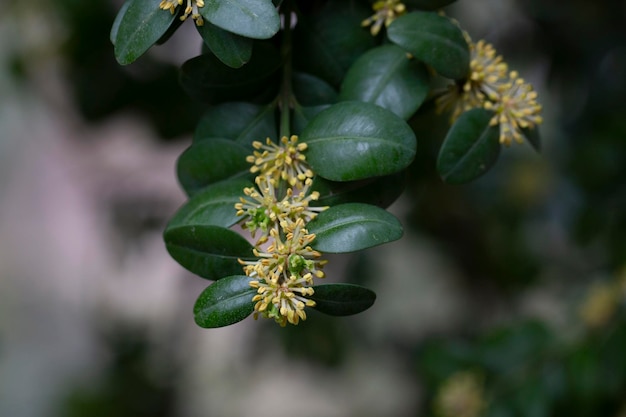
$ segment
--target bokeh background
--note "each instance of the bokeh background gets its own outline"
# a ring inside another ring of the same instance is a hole
[[[353,256],[332,258],[327,279],[367,284],[379,294],[374,308],[356,317],[330,318],[314,313],[302,325],[281,329],[270,321],[247,320],[223,329],[203,330],[193,324],[192,304],[207,282],[184,271],[167,255],[160,235],[166,221],[185,200],[174,176],[176,158],[186,147],[203,108],[185,97],[177,84],[177,66],[200,51],[200,40],[190,23],[183,26],[166,45],[154,48],[136,64],[122,68],[115,63],[108,32],[121,0],[3,0],[0,21],[0,417],[297,416],[305,417],[434,416],[450,417],[507,416],[626,417],[626,30],[626,1],[461,0],[447,9],[475,39],[486,38],[535,88],[544,107],[543,151],[536,155],[528,145],[505,148],[496,167],[478,181],[463,187],[442,184],[433,170],[445,118],[415,120],[421,152],[412,169],[406,194],[389,209],[401,218],[407,230],[403,240]]]

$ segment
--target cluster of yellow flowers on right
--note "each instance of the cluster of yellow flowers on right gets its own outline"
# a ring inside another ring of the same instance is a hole
[[[251,232],[253,239],[258,231],[261,235],[255,243],[254,254],[258,259],[250,261],[239,260],[246,274],[254,279],[249,284],[258,291],[253,298],[256,319],[259,314],[272,319],[284,327],[286,323],[297,324],[306,318],[305,307],[315,307],[315,302],[308,298],[314,294],[313,278],[324,278],[323,267],[327,261],[319,259],[322,255],[310,246],[315,238],[306,228],[306,224],[327,207],[310,207],[309,202],[319,199],[319,192],[310,191],[314,174],[306,162],[304,152],[307,148],[306,143],[298,143],[298,137],[294,135],[288,138],[284,136],[277,145],[268,138],[265,143],[254,141],[254,152],[246,160],[253,165],[250,171],[257,174],[255,187],[244,188],[246,198],[242,197],[235,207],[238,215],[244,218],[243,227]]]
[[[499,139],[502,144],[509,146],[513,141],[523,143],[524,135],[521,129],[533,129],[542,122],[541,112],[542,108],[537,102],[537,95],[532,86],[524,81],[516,71],[509,71],[508,66],[503,60],[502,56],[498,55],[492,45],[482,40],[474,43],[466,32],[464,33],[470,49],[470,72],[467,79],[449,86],[447,91],[436,100],[438,113],[451,111],[451,122],[455,121],[463,112],[475,108],[484,108],[495,113],[490,122],[492,126],[499,125],[500,134]]]

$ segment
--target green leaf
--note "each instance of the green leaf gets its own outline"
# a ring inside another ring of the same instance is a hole
[[[120,24],[131,3],[131,0],[127,0],[127,1],[123,3],[118,12],[113,22],[110,34],[110,40],[113,45],[115,45],[116,39]]]
[[[205,6],[199,9],[200,14],[209,22],[225,30],[248,38],[259,39],[268,39],[277,33],[280,27],[280,19],[276,8],[270,0],[205,0]]]
[[[232,179],[213,184],[199,191],[190,198],[176,213],[168,223],[167,229],[180,226],[205,225],[214,225],[224,227],[229,227],[238,222],[242,218],[236,215],[236,211],[233,206],[239,202],[239,198],[244,196],[243,191],[244,187],[251,187],[255,185],[252,182],[244,179]]]
[[[188,95],[197,100],[212,104],[216,104],[223,101],[235,101],[243,99],[250,100],[270,90],[276,90],[278,81],[277,72],[282,62],[279,54],[275,47],[270,44],[257,42],[253,48],[249,63],[238,69],[231,68],[223,63],[212,54],[201,55],[185,62],[182,66],[180,79],[182,87]]]
[[[402,193],[405,187],[406,181],[406,173],[403,172],[387,176],[357,181],[341,182],[334,182],[315,176],[311,190],[320,192],[320,199],[311,202],[311,206],[333,206],[344,203],[355,202],[370,204],[385,208],[392,204]]]
[[[451,184],[459,184],[471,181],[485,173],[490,167],[494,165],[499,155],[500,147],[498,126],[490,126],[490,121],[493,115],[490,111],[478,108],[467,111],[460,116],[448,132],[440,151],[437,162],[437,171],[444,181]]]
[[[394,45],[385,45],[371,50],[362,55],[350,68],[344,80],[340,96],[340,100],[358,100],[376,104],[391,111],[406,120],[412,116],[424,101],[429,90],[429,76],[427,70],[420,62],[409,58],[404,50]]]
[[[456,0],[405,0],[404,2],[407,6],[411,6],[421,10],[436,10],[446,6],[452,3],[456,2]]]
[[[310,121],[318,114],[322,111],[330,107],[330,104],[326,105],[321,105],[308,107],[304,107],[295,102],[293,113],[292,130],[293,134],[300,135],[302,131],[306,128]]]
[[[193,144],[182,153],[177,162],[177,173],[179,181],[187,194],[191,196],[210,184],[227,179],[245,176],[249,171],[250,165],[246,160],[246,156],[252,153],[246,148],[232,140],[217,138],[211,138]]]
[[[470,57],[469,48],[461,30],[449,18],[441,16],[433,12],[422,12],[416,11],[402,16],[393,21],[388,28],[387,35],[391,41],[408,51],[418,59],[433,67],[438,73],[445,77],[455,79],[461,79],[466,77],[470,71],[469,67]]]
[[[226,326],[239,322],[249,316],[254,311],[254,305],[251,300],[258,290],[250,287],[249,283],[251,278],[244,275],[236,275],[224,278],[212,284],[203,291],[197,300],[194,306],[194,313],[195,321],[200,327],[207,328],[214,328]]]
[[[244,238],[236,232],[222,227],[209,225],[169,227],[164,234],[164,238],[168,252],[180,265],[197,275],[210,280],[218,280],[226,276],[242,273],[242,266],[238,263],[237,259],[250,259],[254,257],[251,244]]]
[[[299,104],[310,107],[336,103],[338,99],[338,95],[333,87],[321,79],[306,73],[297,72],[293,74],[292,83],[293,92]]]
[[[371,14],[370,9],[357,2],[341,1],[328,2],[318,13],[305,15],[299,20],[294,32],[294,44],[299,45],[294,51],[294,64],[296,68],[321,78],[335,87],[339,86],[347,70],[354,61],[363,53],[376,45],[376,40],[370,34],[360,26],[361,21]]]
[[[248,62],[251,58],[253,42],[249,39],[224,30],[208,22],[204,22],[204,24],[196,27],[205,43],[214,55],[223,63],[232,68],[239,68]]]
[[[275,113],[275,104],[260,106],[249,103],[237,102],[231,102],[210,107],[199,122],[194,133],[194,143],[217,137],[232,139],[244,146],[250,146],[254,140],[261,141],[268,137],[276,141],[278,133],[276,128]]]
[[[308,297],[316,302],[315,309],[323,313],[334,316],[346,316],[356,314],[365,311],[374,304],[376,298],[376,294],[367,288],[352,284],[326,284],[322,285],[313,286],[314,294]]]
[[[348,203],[331,207],[321,213],[314,219],[307,224],[307,230],[317,236],[312,244],[313,248],[322,252],[333,253],[344,253],[356,251],[372,247],[399,239],[403,233],[402,225],[394,216],[383,209],[368,204],[356,203]]]
[[[387,110],[373,104],[360,102],[343,102],[334,105],[320,113],[311,121],[301,134],[301,140],[308,144],[306,158],[314,172],[324,178],[336,181],[349,181],[391,174],[406,168],[414,158],[416,151],[416,141],[414,133],[404,120]]]
[[[159,4],[154,0],[129,0],[127,8],[116,29],[116,35],[114,43],[114,51],[116,59],[122,65],[130,64],[142,55],[164,35],[170,26],[175,21],[176,16],[167,11],[159,9]]]

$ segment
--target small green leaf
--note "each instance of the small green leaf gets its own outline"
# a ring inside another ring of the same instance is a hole
[[[421,61],[431,66],[440,74],[445,77],[455,79],[462,79],[468,75],[470,58],[469,47],[462,33],[461,29],[448,18],[433,12],[423,12],[415,11],[402,16],[393,21],[388,28],[387,33],[390,40],[409,52]]]
[[[322,285],[313,286],[314,294],[308,297],[316,302],[315,309],[323,313],[334,316],[346,316],[356,314],[365,311],[374,304],[376,298],[376,294],[367,288],[352,284],[326,284]]]
[[[350,68],[344,80],[340,96],[340,100],[358,100],[376,104],[391,111],[406,120],[412,116],[424,101],[429,90],[429,75],[422,63],[409,58],[404,50],[394,45],[385,45],[371,50],[362,55]]]
[[[120,8],[113,22],[110,34],[110,40],[113,45],[115,45],[116,39],[120,24],[123,18],[131,3],[131,0],[126,0]]]
[[[406,181],[406,171],[388,176],[356,181],[342,182],[334,182],[316,176],[311,189],[320,193],[319,199],[311,202],[311,206],[333,206],[345,203],[356,202],[370,204],[385,208],[392,204],[402,193],[405,187]]]
[[[402,225],[394,216],[383,209],[368,204],[356,203],[348,203],[331,207],[321,213],[314,219],[307,224],[307,230],[317,236],[312,244],[313,248],[322,252],[333,253],[344,253],[356,251],[372,247],[399,239],[403,233]]]
[[[294,50],[294,64],[297,69],[317,76],[335,87],[339,86],[347,70],[354,61],[363,53],[376,45],[376,40],[370,34],[360,26],[361,21],[371,14],[370,9],[357,2],[339,1],[329,1],[319,12],[312,14],[306,13],[299,20],[294,32],[294,44],[299,45]]]
[[[198,9],[201,15],[209,22],[225,30],[248,38],[259,39],[269,39],[277,33],[280,27],[280,19],[276,8],[273,4],[271,0],[205,0],[205,6]]]
[[[251,153],[247,148],[231,140],[216,138],[211,138],[193,144],[182,153],[177,162],[177,173],[179,181],[187,194],[191,196],[210,184],[227,179],[245,176],[249,171],[250,165],[246,160],[246,156]]]
[[[193,226],[182,226],[168,228],[164,234],[164,238],[168,252],[180,265],[201,277],[212,280],[218,280],[226,276],[242,273],[242,268],[237,259],[253,259],[252,247],[248,241],[236,232],[222,227],[207,225],[203,226],[195,225]]]
[[[250,287],[249,283],[251,278],[244,275],[236,275],[224,278],[212,284],[203,291],[197,300],[194,306],[194,313],[195,321],[200,327],[207,328],[214,328],[226,326],[239,322],[249,316],[254,311],[254,305],[251,300],[258,290]]]
[[[300,105],[310,107],[337,103],[338,95],[334,88],[324,81],[312,75],[305,73],[298,72],[293,75],[292,84],[293,92],[297,101]]]
[[[196,27],[205,43],[214,55],[222,62],[228,66],[234,68],[239,68],[248,62],[251,58],[253,42],[249,39],[224,30],[208,22],[204,22],[204,24]]]
[[[173,23],[177,15],[172,15],[169,11],[161,10],[158,3],[154,0],[129,0],[127,8],[117,27],[114,45],[115,56],[118,62],[122,65],[130,64],[141,56],[165,34],[172,23]]]
[[[478,108],[467,111],[460,116],[451,128],[446,137],[440,151],[437,162],[437,171],[444,181],[451,184],[459,184],[471,181],[485,173],[497,160],[500,149],[498,126],[490,126],[490,121],[494,113]]]
[[[414,133],[404,120],[387,110],[373,104],[360,102],[343,102],[334,105],[320,113],[312,119],[301,135],[301,140],[308,144],[306,158],[314,172],[324,178],[336,181],[349,181],[391,174],[406,168],[414,158],[416,151],[416,141]]]
[[[276,90],[278,81],[277,72],[282,63],[279,53],[273,45],[266,43],[258,42],[253,46],[252,55],[249,62],[241,68],[235,69],[224,64],[212,54],[205,54],[191,59],[182,64],[180,79],[182,87],[188,95],[197,100],[212,104],[216,104],[224,101],[251,100],[271,89]]]
[[[232,179],[213,184],[202,189],[195,194],[177,211],[168,224],[167,229],[180,226],[205,225],[214,225],[224,227],[229,227],[238,222],[242,218],[237,216],[234,206],[244,194],[242,190],[246,187],[252,187],[253,183],[245,179]]]
[[[275,117],[276,105],[272,104],[265,106],[260,106],[249,103],[237,102],[231,102],[210,107],[199,122],[194,133],[194,143],[217,137],[232,139],[244,146],[250,146],[253,141],[262,141],[266,138],[277,139],[277,133]]]

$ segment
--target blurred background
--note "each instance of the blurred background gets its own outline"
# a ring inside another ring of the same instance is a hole
[[[389,209],[401,218],[407,231],[403,240],[353,256],[332,258],[327,279],[367,284],[379,294],[373,308],[355,317],[331,318],[312,313],[302,325],[281,329],[272,322],[249,319],[224,329],[204,330],[194,325],[191,306],[208,283],[184,271],[167,255],[160,235],[165,222],[186,199],[175,181],[175,160],[188,144],[203,107],[187,99],[177,84],[177,66],[200,52],[200,40],[191,24],[183,25],[166,45],[155,48],[131,67],[117,66],[109,39],[110,26],[121,0],[3,0],[0,18],[0,417],[297,416],[306,417],[431,416],[454,417],[503,416],[626,416],[626,5],[626,1],[462,0],[447,9],[476,40],[484,38],[537,90],[544,109],[541,155],[526,145],[504,149],[495,168],[475,183],[463,187],[444,185],[435,175],[434,164],[445,121],[416,120],[420,150],[406,194]]]

